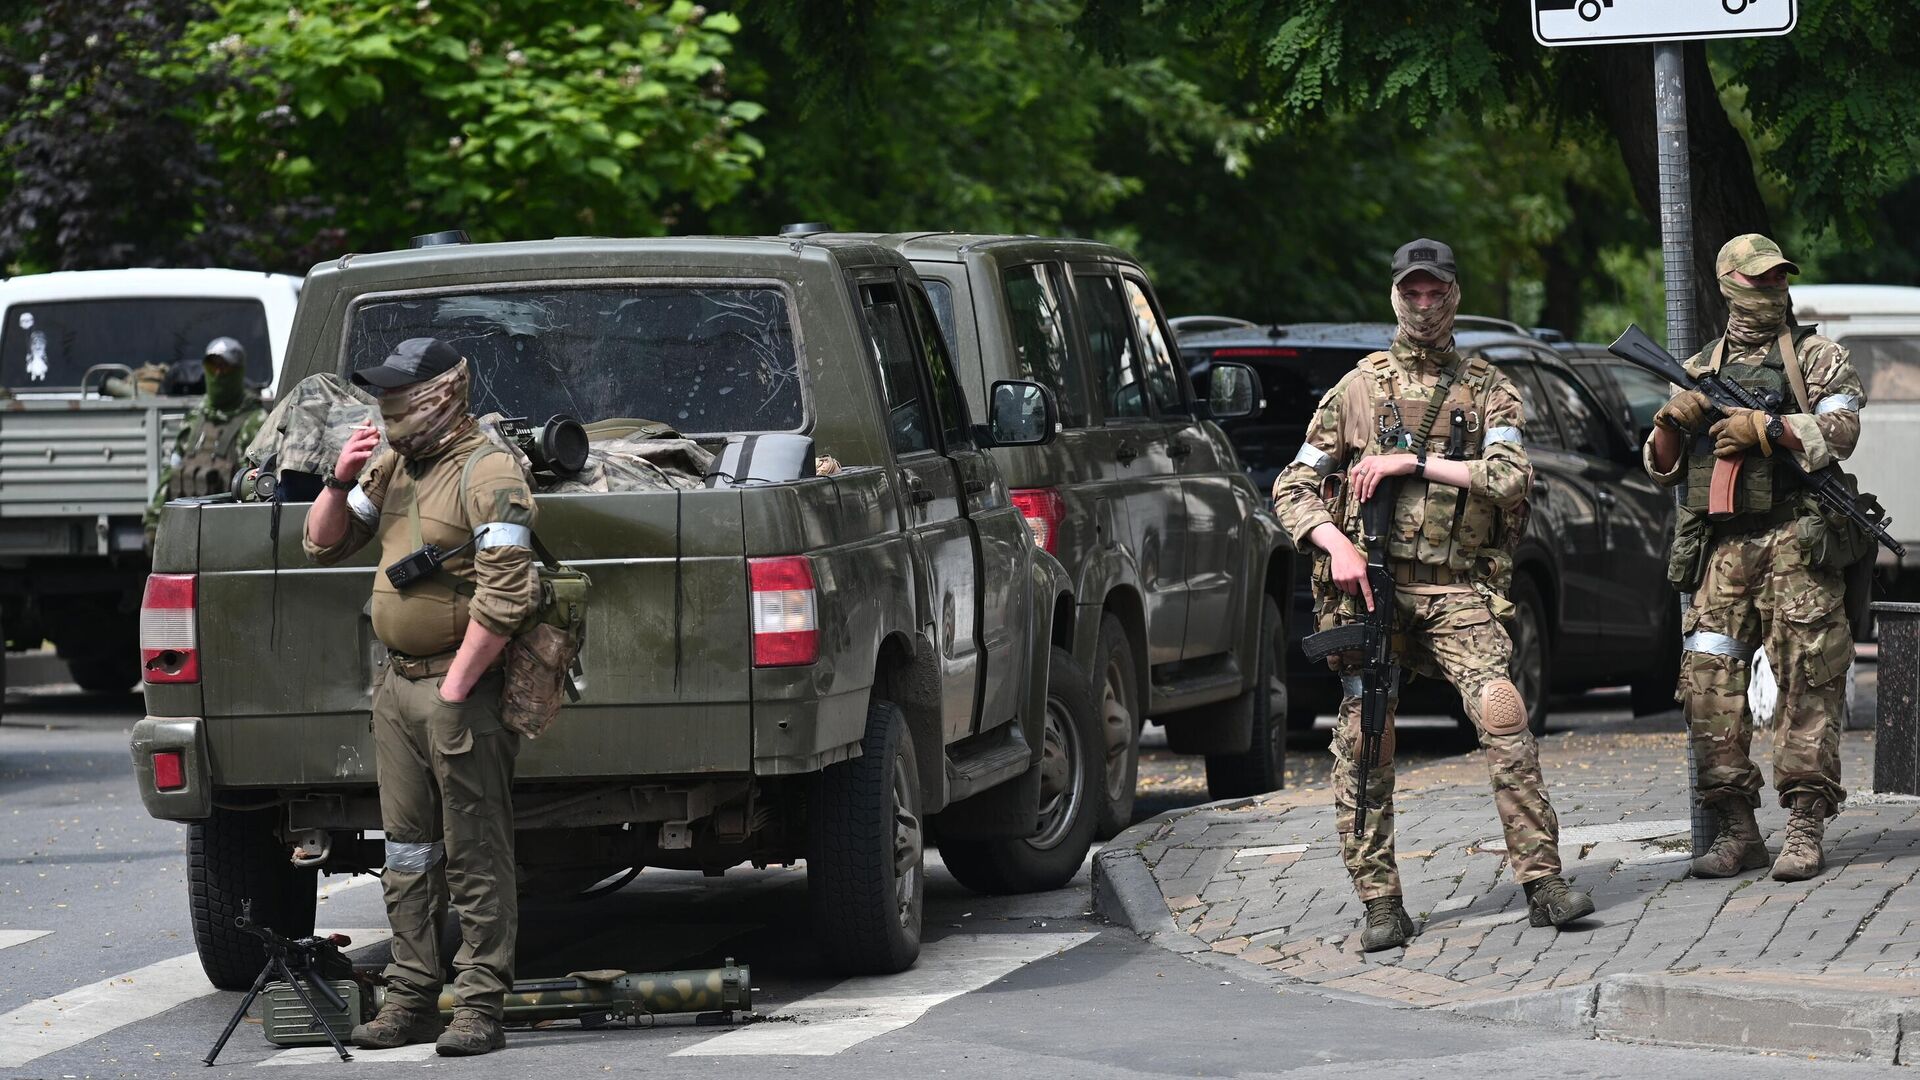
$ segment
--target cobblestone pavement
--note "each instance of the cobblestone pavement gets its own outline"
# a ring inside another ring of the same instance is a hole
[[[1542,741],[1543,767],[1560,818],[1567,877],[1595,897],[1598,913],[1567,931],[1528,927],[1524,895],[1505,869],[1485,764],[1476,752],[1404,770],[1396,800],[1399,858],[1408,906],[1421,931],[1407,949],[1359,954],[1357,929],[1363,912],[1342,867],[1326,781],[1244,805],[1201,808],[1165,823],[1139,846],[1177,925],[1214,950],[1323,987],[1406,1004],[1445,1005],[1582,984],[1613,974],[1726,975],[1747,983],[1793,977],[1847,976],[1847,986],[1913,995],[1920,981],[1920,800],[1870,795],[1872,732],[1849,731],[1843,744],[1844,775],[1855,794],[1828,830],[1828,871],[1806,883],[1775,883],[1762,871],[1720,881],[1689,879],[1685,752],[1676,717],[1548,737]],[[1786,816],[1768,789],[1760,821],[1776,854]],[[1756,738],[1755,760],[1769,762],[1770,742]]]

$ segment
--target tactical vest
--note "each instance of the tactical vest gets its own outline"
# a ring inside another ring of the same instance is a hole
[[[249,420],[258,415],[258,403],[250,402],[223,421],[215,424],[204,412],[196,410],[189,419],[183,450],[173,464],[166,494],[169,499],[212,495],[230,490],[243,447],[237,445]]]
[[[1793,471],[1754,449],[1747,452],[1735,489],[1735,513],[1721,522],[1753,521],[1757,516],[1791,512],[1803,485]],[[1801,412],[1785,368],[1785,361],[1776,340],[1761,363],[1723,363],[1719,374],[1774,405],[1772,410],[1783,417]],[[1691,441],[1682,496],[1683,506],[1704,516],[1708,512],[1713,471],[1718,460],[1713,453],[1714,439],[1709,432],[1702,432]],[[1800,328],[1793,337],[1796,354],[1813,327]],[[1707,344],[1696,358],[1711,357],[1722,341],[1717,339]]]
[[[1407,379],[1388,353],[1374,353],[1360,362],[1373,406],[1369,437],[1354,461],[1376,454],[1402,453],[1415,448],[1410,445],[1381,446],[1378,433],[1401,425],[1409,432],[1408,443],[1424,429],[1428,431],[1426,447],[1429,459],[1477,460],[1484,456],[1488,399],[1495,379],[1494,367],[1481,357],[1469,357],[1442,401],[1437,403],[1438,415],[1428,420],[1429,402],[1434,388]],[[1407,476],[1401,485],[1388,550],[1389,558],[1442,568],[1461,576],[1486,574],[1488,566],[1475,564],[1500,544],[1501,515],[1492,501],[1460,488]],[[1359,506],[1349,505],[1349,536],[1357,535]]]

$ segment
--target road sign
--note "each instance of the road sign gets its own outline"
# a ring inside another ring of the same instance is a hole
[[[1785,35],[1796,25],[1798,0],[1534,0],[1534,34],[1538,43],[1548,46],[1603,44]]]

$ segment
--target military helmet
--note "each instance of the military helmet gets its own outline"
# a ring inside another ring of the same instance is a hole
[[[204,358],[236,368],[244,369],[246,364],[246,352],[242,344],[232,337],[222,336],[210,341],[204,351]]]

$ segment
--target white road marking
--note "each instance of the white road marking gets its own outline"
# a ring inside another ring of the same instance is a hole
[[[1258,857],[1267,857],[1275,855],[1298,853],[1308,851],[1311,845],[1304,843],[1297,843],[1283,845],[1237,849],[1234,859]]]
[[[354,1064],[407,1063],[429,1060],[436,1056],[435,1043],[423,1042],[386,1050],[360,1049],[348,1046]],[[320,1046],[289,1048],[257,1063],[256,1067],[295,1065],[316,1065],[339,1062],[338,1055],[329,1044]]]
[[[196,953],[188,953],[36,1001],[0,1016],[0,1067],[20,1067],[48,1054],[70,1048],[124,1026],[144,1020],[192,1000],[217,992],[207,980]],[[354,949],[376,944],[391,936],[388,928],[344,930],[353,940]]]
[[[52,931],[0,929],[0,949],[6,948],[26,943],[48,935]]]
[[[778,1016],[799,1022],[762,1024],[706,1040],[674,1052],[672,1056],[833,1055],[865,1041],[909,1025],[938,1004],[983,987],[1029,963],[1072,948],[1096,936],[1091,932],[1031,934],[953,935],[924,945],[917,964],[906,972],[889,976],[856,977],[779,1009]]]
[[[377,884],[382,880],[378,875],[368,874],[358,874],[348,877],[322,877],[319,882],[317,895],[319,900],[323,902],[340,893],[372,884]]]

